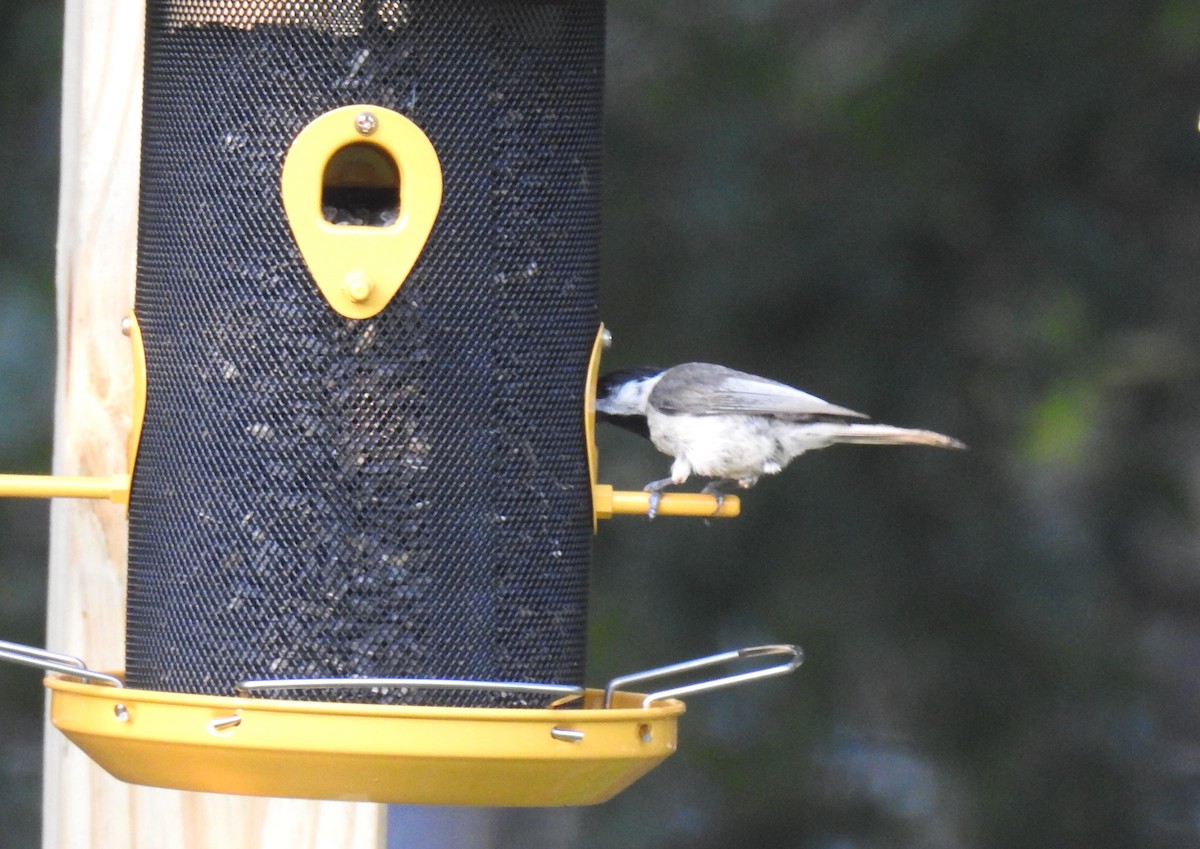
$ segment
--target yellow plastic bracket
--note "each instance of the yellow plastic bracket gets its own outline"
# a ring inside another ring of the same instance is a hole
[[[146,369],[144,345],[136,317],[131,313],[122,325],[131,342],[133,372],[131,425],[127,445],[127,473],[102,476],[19,475],[14,474],[0,475],[0,497],[41,498],[68,497],[72,498],[105,499],[128,508],[132,478],[146,410]]]
[[[351,319],[365,319],[376,315],[389,303],[410,273],[427,242],[440,208],[443,189],[442,169],[434,147],[422,130],[405,116],[380,106],[358,104],[337,108],[314,119],[292,141],[281,172],[282,201],[296,243],[319,290],[334,310]],[[381,225],[336,223],[326,218],[325,194],[330,185],[394,195],[395,207]]]
[[[661,493],[656,515],[713,518],[732,518],[740,515],[740,499],[736,496],[726,495],[719,505],[715,496],[701,493],[677,493]],[[651,497],[649,492],[616,490],[610,485],[598,484],[593,487],[593,508],[597,517],[606,519],[618,514],[649,515]]]
[[[589,473],[592,490],[593,518],[593,531],[598,529],[598,519],[607,519],[617,514],[638,515],[649,515],[651,499],[650,493],[643,491],[628,491],[616,490],[611,485],[598,483],[598,451],[595,440],[595,405],[601,357],[612,337],[601,323],[593,346],[585,386],[584,424]],[[713,518],[732,518],[740,515],[740,498],[726,495],[720,502],[715,496],[701,493],[661,493],[656,515]]]
[[[147,379],[145,351],[142,334],[135,314],[131,312],[124,326],[127,330],[131,342],[132,364],[132,408],[130,429],[127,439],[127,476],[131,481],[136,463],[145,416],[146,406]],[[128,496],[129,482],[127,479],[124,502],[128,507]]]
[[[598,518],[602,517],[597,505],[596,494],[598,486],[598,451],[595,439],[595,404],[600,363],[603,351],[611,338],[602,323],[598,329],[591,354],[586,380],[584,395],[584,423],[589,479],[593,494],[593,532],[598,531]]]
[[[115,503],[127,505],[131,478],[126,474],[90,477],[86,476],[25,475],[8,474],[0,476],[0,497],[45,498],[64,497],[98,499],[107,499]]]

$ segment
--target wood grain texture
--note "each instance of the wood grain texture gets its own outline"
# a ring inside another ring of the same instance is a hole
[[[58,342],[54,472],[66,475],[108,475],[126,469],[125,442],[130,422],[132,373],[128,339],[120,333],[121,320],[132,308],[134,290],[143,23],[144,7],[138,0],[68,0],[65,26],[62,151],[57,280]],[[43,846],[47,849],[229,849],[270,847],[340,849],[375,849],[385,844],[385,806],[199,794],[130,786],[111,778],[49,726],[45,741]],[[127,525],[123,507],[103,501],[58,500],[52,507],[47,646],[85,658],[90,665],[109,670],[123,668]]]

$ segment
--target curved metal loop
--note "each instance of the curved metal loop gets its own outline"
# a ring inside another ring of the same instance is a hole
[[[118,688],[125,687],[122,680],[112,675],[89,669],[83,661],[76,657],[25,645],[6,641],[0,641],[0,659],[23,665],[82,679],[86,681],[94,681]]]
[[[263,691],[276,690],[383,688],[470,690],[548,695],[561,698],[582,696],[585,690],[582,686],[518,682],[498,682],[470,680],[407,678],[315,678],[311,679],[274,679],[242,680],[235,688],[238,695],[244,697]]]
[[[613,696],[617,690],[631,684],[678,675],[696,670],[743,660],[771,656],[787,656],[788,660],[779,664],[653,692],[644,697],[641,707],[646,708],[656,701],[720,689],[752,681],[791,673],[803,663],[804,655],[800,647],[788,644],[777,644],[744,648],[616,677],[607,683],[604,695],[604,707],[611,707]]]

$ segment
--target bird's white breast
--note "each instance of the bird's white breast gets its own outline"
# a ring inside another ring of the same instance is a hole
[[[764,467],[775,462],[778,446],[769,422],[761,417],[740,415],[710,415],[664,414],[652,408],[646,413],[651,440],[658,449],[667,455],[683,459],[694,473],[704,476],[722,478],[737,478],[756,477],[764,473]]]

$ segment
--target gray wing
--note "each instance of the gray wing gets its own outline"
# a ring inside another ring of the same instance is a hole
[[[666,413],[702,415],[729,414],[766,415],[789,419],[833,417],[868,418],[863,414],[835,405],[815,396],[784,384],[722,366],[702,363],[688,363],[668,369],[652,391],[649,400],[654,407]]]

